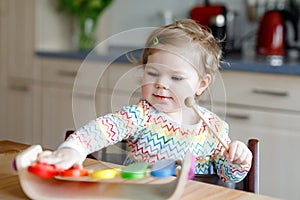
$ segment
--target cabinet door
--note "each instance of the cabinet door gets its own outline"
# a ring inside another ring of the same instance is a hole
[[[83,92],[73,94],[72,88],[61,86],[63,87],[55,87],[45,86],[43,89],[43,107],[42,111],[43,115],[43,120],[42,127],[43,138],[42,142],[43,146],[54,149],[64,140],[66,131],[69,130],[74,130],[94,119],[100,114],[107,113],[102,109],[105,109],[107,104],[105,99],[97,93],[95,96],[88,93]],[[97,103],[94,99],[99,100]]]
[[[40,118],[40,88],[39,86],[24,80],[10,80],[8,89],[7,90],[7,124],[6,128],[7,130],[4,134],[4,138],[29,144],[40,142],[40,123],[38,122]]]
[[[74,93],[74,91],[73,90],[72,99],[72,111],[76,129],[77,129],[82,126],[102,115],[104,115],[108,113],[108,109],[107,96],[99,89],[97,94],[88,90]]]
[[[1,71],[0,76],[0,80],[1,86],[4,80],[6,76],[7,56],[7,51],[8,47],[7,36],[8,36],[7,29],[8,21],[7,5],[7,1],[5,0],[0,0],[0,69]]]
[[[24,1],[14,0],[9,0],[11,1],[6,1],[7,5],[8,20],[7,27],[4,28],[8,30],[8,41],[9,45],[8,52],[8,71],[9,75],[19,77],[32,78],[34,71],[33,59],[34,61],[34,48],[35,26],[34,28],[35,20],[35,0],[28,0]]]
[[[6,107],[7,109],[6,104],[6,89],[1,83],[0,86],[0,138],[4,138],[4,134],[7,132],[6,127],[6,112],[7,114]]]
[[[234,140],[241,140],[245,142],[250,138],[258,138],[260,142],[260,160],[259,164],[260,170],[260,193],[263,194],[286,199],[300,199],[299,186],[298,182],[300,178],[300,174],[297,173],[300,164],[300,160],[298,159],[299,143],[300,139],[299,126],[300,115],[285,113],[278,113],[270,111],[242,109],[236,109],[228,107],[226,120],[230,126],[230,137]]]
[[[72,115],[72,90],[70,89],[51,87],[44,87],[42,95],[42,135],[43,133],[42,141],[42,145],[45,147],[54,149],[64,140],[66,131],[69,130],[74,130],[75,128]]]
[[[7,1],[5,0],[0,0],[0,130],[0,134],[4,134],[6,131],[5,127],[6,127],[6,100],[6,76],[7,56],[7,8]]]

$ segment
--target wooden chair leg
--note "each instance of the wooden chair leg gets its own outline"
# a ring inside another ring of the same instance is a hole
[[[258,194],[259,192],[259,141],[256,139],[249,139],[248,143],[248,147],[252,153],[253,154],[252,165],[251,169],[248,174],[246,178],[247,178],[246,183],[245,182],[247,191],[252,192]]]

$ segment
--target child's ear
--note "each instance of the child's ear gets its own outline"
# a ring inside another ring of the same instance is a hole
[[[200,79],[199,87],[196,92],[196,96],[200,96],[207,88],[210,84],[211,82],[211,75],[207,74],[205,76]]]

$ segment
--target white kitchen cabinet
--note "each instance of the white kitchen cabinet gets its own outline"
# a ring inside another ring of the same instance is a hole
[[[285,199],[293,200],[300,199],[300,194],[298,181],[300,176],[297,172],[300,162],[297,158],[300,138],[300,127],[299,123],[300,117],[300,105],[299,101],[300,95],[298,88],[300,81],[298,76],[281,75],[231,71],[228,70],[221,73],[223,80],[223,84],[219,84],[210,91],[210,95],[206,96],[204,104],[225,119],[228,123],[230,127],[230,137],[234,140],[236,139],[245,142],[250,138],[258,138],[260,142],[260,193]],[[226,99],[224,102],[224,95],[225,94]]]
[[[43,89],[42,96],[42,145],[49,148],[55,148],[63,141],[66,130],[72,129],[76,129],[99,116],[107,114],[133,102],[136,103],[141,95],[134,94],[132,98],[132,91],[139,90],[140,84],[138,81],[137,71],[131,71],[133,65],[121,63],[114,63],[108,67],[106,62],[92,61],[83,63],[81,60],[55,59],[49,58],[40,58],[42,74]],[[114,148],[109,148],[107,152],[115,152]],[[82,73],[83,67],[86,71]],[[80,84],[74,87],[79,81]]]
[[[2,83],[0,83],[0,138],[3,139],[5,138],[6,126],[6,97],[5,99],[6,95],[6,89],[7,88],[3,87]]]
[[[268,108],[272,109],[281,110],[287,110],[300,111],[300,107],[299,98],[300,98],[299,87],[298,88],[300,81],[299,76],[288,75],[278,74],[272,74],[249,72],[233,71],[227,70],[221,72],[221,78],[223,79],[223,83],[219,81],[217,87],[211,92],[215,102],[216,101],[218,102],[223,100],[224,91],[227,98],[227,103],[234,104],[246,105],[256,107]]]
[[[72,111],[72,86],[78,69],[81,63],[75,60],[53,59],[39,59],[40,66],[42,74],[42,104],[41,108],[42,118],[42,139],[41,144],[48,148],[54,149],[64,140],[66,131],[75,129],[75,125],[73,120]]]
[[[40,135],[40,100],[40,88],[39,84],[33,83],[32,81],[17,79],[10,79],[8,85],[6,97],[7,97],[7,114],[6,112],[7,119],[6,130],[4,138],[5,139],[16,141],[29,144],[33,144],[38,142],[41,140]]]
[[[42,134],[42,145],[48,148],[54,149],[64,140],[66,131],[69,130],[75,130],[81,126],[96,118],[101,113],[94,113],[97,112],[102,112],[101,114],[107,113],[104,110],[107,104],[104,96],[97,94],[95,98],[99,101],[95,103],[94,96],[84,93],[78,93],[74,95],[73,94],[72,88],[66,88],[62,86],[59,87],[45,86],[43,87],[42,102]],[[76,114],[78,114],[79,118],[75,119],[74,109],[72,108],[75,97],[78,104],[77,105],[76,112],[80,112]]]
[[[7,45],[8,45],[7,41],[8,33],[7,34],[8,18],[7,5],[8,1],[6,0],[0,0],[0,48],[0,60],[1,66],[0,64],[0,69],[3,70],[6,64],[7,59]],[[1,78],[3,78],[3,74],[1,72]]]
[[[44,147],[54,149],[64,140],[66,131],[69,130],[74,130],[75,126],[73,121],[72,110],[72,90],[58,87],[43,87],[42,98],[42,139],[41,143]]]
[[[7,56],[7,31],[5,27],[7,27],[7,12],[6,7],[7,1],[5,0],[0,0],[0,138],[4,138],[5,136],[4,134],[6,130],[6,76]]]
[[[16,0],[1,0],[0,3],[0,90],[1,94],[0,101],[1,138],[32,144],[40,141],[40,128],[39,124],[40,114],[40,87],[36,80],[39,74],[35,67],[34,42],[34,35],[35,31],[34,27],[35,21],[35,0],[22,1]]]
[[[77,74],[82,64],[82,60],[51,59],[41,58],[40,60],[42,72],[42,80],[43,84],[42,101],[42,144],[46,147],[54,149],[63,141],[67,130],[74,130],[94,119],[98,116],[108,112],[107,96],[102,94],[102,90],[101,85],[107,85],[105,76],[93,85],[89,82],[94,75],[101,66],[101,62],[93,62],[84,65],[88,70],[83,74]],[[83,78],[82,84],[75,89],[73,84],[81,78]]]
[[[8,33],[7,37],[8,47],[7,51],[8,51],[7,57],[8,59],[7,65],[8,75],[13,77],[32,78],[37,75],[37,70],[36,72],[34,68],[35,36],[35,0],[28,0],[24,1],[14,0],[6,1],[6,7],[8,15],[7,19],[8,19],[5,29],[7,29]]]

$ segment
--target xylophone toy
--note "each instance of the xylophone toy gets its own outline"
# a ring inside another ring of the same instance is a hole
[[[139,199],[150,200],[169,199],[171,200],[180,198],[187,180],[193,178],[194,172],[195,160],[191,153],[187,153],[183,163],[170,159],[160,161],[149,167],[147,163],[134,163],[128,166],[108,167],[100,169],[82,169],[72,168],[62,171],[57,170],[54,166],[36,162],[38,154],[42,152],[41,145],[33,145],[18,155],[15,160],[15,164],[17,169],[21,186],[24,192],[29,198],[41,200],[96,199],[109,199],[113,200],[120,199]]]

